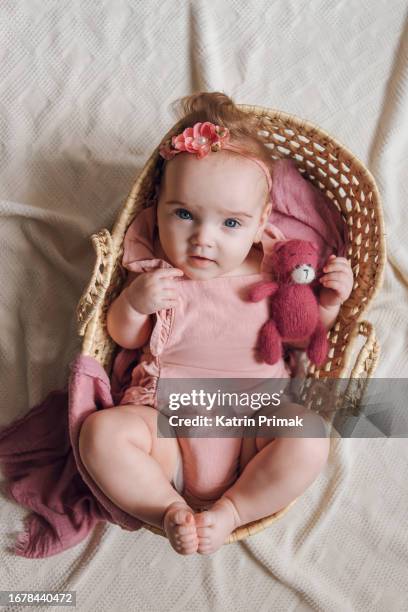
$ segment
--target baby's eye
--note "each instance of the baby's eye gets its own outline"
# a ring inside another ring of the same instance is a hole
[[[182,219],[191,219],[192,217],[190,213],[185,209],[180,208],[175,211],[175,214],[181,218]]]
[[[226,219],[225,223],[227,227],[234,228],[241,225],[237,220],[232,218],[227,218],[229,219]]]

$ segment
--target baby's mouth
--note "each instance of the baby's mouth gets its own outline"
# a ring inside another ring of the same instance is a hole
[[[214,263],[214,260],[202,256],[190,255],[189,254],[188,259],[189,261],[191,266],[196,267],[206,267],[208,266],[212,263]]]
[[[211,259],[206,257],[195,255],[190,255],[187,257],[198,260],[211,261],[215,261]]]

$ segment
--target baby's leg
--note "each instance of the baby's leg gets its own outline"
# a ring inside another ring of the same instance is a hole
[[[181,554],[190,554],[197,551],[198,543],[193,511],[170,483],[176,467],[179,450],[177,438],[157,438],[157,411],[150,406],[120,405],[92,413],[86,418],[81,428],[79,442],[79,449],[82,461],[92,477],[104,493],[121,509],[145,522],[158,527],[163,527],[174,549]]]
[[[199,541],[198,552],[204,554],[215,552],[233,530],[240,526],[272,514],[283,508],[306,490],[316,478],[326,463],[331,439],[325,438],[278,437],[272,440],[259,437],[256,441],[257,454],[249,461],[238,479],[209,510],[195,516]],[[306,410],[300,405],[293,404],[284,406],[284,414],[288,417],[297,415],[308,421],[310,427],[313,423],[316,428],[310,431],[324,431],[321,418],[316,414]]]

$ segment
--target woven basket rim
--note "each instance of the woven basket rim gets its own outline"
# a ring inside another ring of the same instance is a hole
[[[260,113],[262,115],[267,115],[271,112],[278,118],[282,118],[294,123],[298,127],[310,129],[319,133],[343,150],[353,159],[358,162],[358,164],[370,180],[370,181],[377,190],[378,198],[380,195],[374,177],[365,165],[363,161],[343,143],[323,128],[312,122],[297,115],[293,114],[271,107],[265,107],[256,105],[238,104],[236,105],[243,110]]]

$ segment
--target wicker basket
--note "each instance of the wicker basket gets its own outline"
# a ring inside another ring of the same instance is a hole
[[[372,175],[349,150],[320,128],[295,116],[271,109],[257,106],[237,105],[244,111],[255,115],[258,121],[258,132],[271,152],[272,159],[292,158],[302,174],[327,195],[341,213],[348,226],[349,245],[347,255],[351,262],[355,280],[351,296],[342,306],[336,323],[329,333],[329,358],[322,369],[308,363],[307,380],[348,377],[363,382],[373,374],[379,355],[379,345],[372,325],[361,318],[381,286],[386,255],[383,219],[379,193]],[[128,272],[122,267],[123,241],[127,229],[140,208],[149,206],[155,202],[163,165],[157,146],[146,163],[118,216],[111,233],[105,228],[90,237],[96,253],[96,261],[92,277],[77,306],[78,332],[83,338],[82,353],[96,359],[110,376],[114,356],[118,348],[107,333],[106,316],[109,306],[120,292]],[[294,504],[295,500],[285,508],[275,514],[241,527],[232,533],[226,543],[237,541],[262,530],[281,517]],[[364,343],[352,364],[353,346],[359,335],[363,337]],[[177,122],[163,140],[179,132],[181,123]],[[144,527],[161,535],[165,535],[163,531],[149,525]]]

